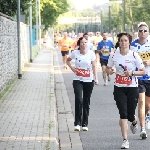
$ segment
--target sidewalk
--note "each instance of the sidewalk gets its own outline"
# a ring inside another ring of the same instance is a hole
[[[67,93],[63,78],[59,64],[56,50],[43,49],[39,53],[37,57],[33,62],[28,64],[23,71],[23,75],[22,79],[16,79],[14,83],[0,100],[0,149],[3,150],[56,150],[60,149],[63,150],[70,150],[72,149],[77,150],[82,150],[82,144],[80,140],[79,133],[73,131],[74,128],[73,123],[74,121],[70,103]]]
[[[60,65],[58,60],[57,53],[61,52],[59,50],[55,50],[54,52],[54,56],[55,76],[55,91],[57,102],[58,121],[58,129],[60,148],[62,150],[83,150],[82,143],[80,139],[79,132],[75,132],[74,129],[74,118],[73,113],[71,109],[71,105],[66,88],[65,84],[64,83],[64,79],[62,75],[61,68],[63,68],[63,65]],[[70,84],[72,84],[71,82]]]

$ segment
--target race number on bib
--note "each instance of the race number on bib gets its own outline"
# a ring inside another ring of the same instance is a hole
[[[142,60],[144,61],[145,60],[149,60],[150,58],[150,52],[142,52],[144,53],[140,52],[142,53],[138,53]]]
[[[122,75],[116,74],[116,83],[120,84],[124,84],[128,85],[132,84],[132,80],[128,77],[124,75]]]
[[[106,49],[102,52],[103,56],[109,56],[110,54],[109,50],[107,49]]]
[[[76,75],[82,77],[90,77],[90,70],[81,69],[77,68],[76,71]]]

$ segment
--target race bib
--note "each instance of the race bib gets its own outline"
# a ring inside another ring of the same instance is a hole
[[[64,44],[63,47],[68,47],[68,45],[66,44]]]
[[[138,53],[140,57],[143,61],[145,60],[149,60],[150,58],[150,52],[142,52],[144,53],[140,52],[142,53]]]
[[[76,75],[82,77],[90,77],[90,70],[81,69],[77,68],[76,71]]]
[[[116,74],[116,83],[120,84],[124,84],[128,85],[132,84],[132,80],[128,77],[124,75],[122,75]]]
[[[102,52],[103,56],[109,56],[110,54],[109,50],[107,49],[106,49]]]

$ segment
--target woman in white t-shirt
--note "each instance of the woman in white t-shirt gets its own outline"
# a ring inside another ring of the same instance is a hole
[[[137,122],[137,120],[135,116],[135,110],[137,105],[138,99],[138,80],[136,76],[141,76],[145,74],[145,69],[142,61],[138,54],[130,50],[130,44],[132,41],[132,36],[128,33],[121,33],[118,35],[119,47],[116,51],[112,52],[109,58],[107,68],[107,73],[111,74],[115,73],[113,67],[115,67],[116,71],[116,76],[114,84],[114,98],[116,102],[117,107],[119,110],[120,117],[119,124],[120,125],[123,138],[123,142],[121,146],[122,149],[127,148],[129,148],[129,144],[127,136],[128,125],[128,121],[132,122],[130,129],[134,135],[138,127]],[[138,67],[138,71],[136,71],[137,69]]]
[[[92,51],[87,50],[87,41],[84,37],[80,37],[77,43],[78,47],[79,45],[79,50],[74,50],[70,55],[67,60],[67,64],[74,73],[73,85],[75,96],[75,123],[74,121],[75,129],[73,130],[78,131],[80,131],[80,126],[82,126],[82,130],[84,131],[88,131],[88,123],[89,109],[90,99],[92,92],[94,84],[98,85],[98,79],[95,62],[96,56],[95,58],[95,53]],[[71,65],[70,61],[73,59],[75,59],[75,67]],[[82,111],[83,112],[83,116],[82,113]],[[83,99],[82,97],[83,94]]]

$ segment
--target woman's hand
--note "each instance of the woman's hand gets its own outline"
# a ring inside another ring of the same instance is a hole
[[[95,85],[99,85],[98,79],[94,81],[95,83]]]
[[[132,76],[132,71],[128,70],[123,72],[125,73],[124,74],[129,77],[130,76]]]
[[[107,68],[106,70],[107,74],[111,75],[116,72],[114,70],[113,68]]]
[[[150,61],[143,61],[143,64],[146,66],[150,66]]]
[[[71,66],[70,68],[75,74],[76,72],[76,68]]]

